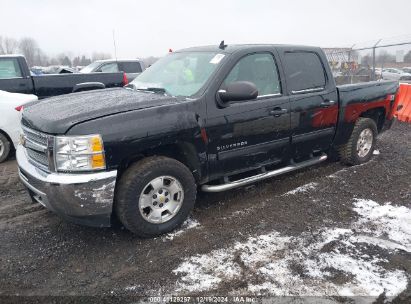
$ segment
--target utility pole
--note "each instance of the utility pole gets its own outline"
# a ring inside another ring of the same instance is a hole
[[[113,39],[114,48],[115,58],[117,62],[117,52],[116,47],[115,34],[115,30],[113,29],[112,33]]]
[[[353,71],[352,69],[353,65],[351,63],[351,53],[355,45],[356,44],[353,44],[350,49],[348,53],[348,60],[350,75],[350,82],[352,85],[353,81]]]
[[[373,47],[373,67],[372,80],[375,80],[376,76],[375,74],[376,62],[376,49],[377,45],[381,42],[382,39],[379,39]]]

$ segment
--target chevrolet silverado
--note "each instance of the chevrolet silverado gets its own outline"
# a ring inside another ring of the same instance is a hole
[[[92,226],[110,226],[113,215],[117,217],[127,229],[142,237],[150,237],[169,232],[181,225],[194,207],[197,189],[208,192],[226,191],[274,176],[320,163],[332,156],[349,165],[366,163],[372,157],[377,135],[392,126],[394,101],[399,85],[395,80],[336,86],[324,52],[318,47],[282,45],[222,45],[195,47],[168,54],[142,73],[126,87],[58,96],[28,107],[23,110],[22,127],[25,133],[17,150],[20,177],[34,200],[71,221]]]

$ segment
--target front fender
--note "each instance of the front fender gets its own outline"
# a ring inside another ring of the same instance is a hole
[[[106,116],[80,123],[72,127],[67,133],[67,135],[76,135],[101,134],[103,139],[108,169],[114,170],[120,167],[123,163],[140,156],[145,155],[151,150],[157,150],[163,147],[177,147],[183,151],[190,160],[195,159],[196,166],[201,171],[199,175],[204,177],[206,168],[206,141],[201,130],[201,116],[195,103],[184,103],[131,111]]]

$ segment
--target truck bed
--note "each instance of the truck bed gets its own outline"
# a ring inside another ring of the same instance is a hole
[[[391,118],[393,114],[392,111],[394,102],[394,98],[390,98],[395,95],[399,88],[399,83],[396,81],[375,81],[364,83],[343,85],[337,86],[337,89],[339,97],[339,118],[337,127],[337,131],[334,143],[337,146],[346,142],[353,130],[355,121],[357,120],[359,116],[368,111],[369,115],[377,116],[376,120],[381,121],[381,124],[377,126],[381,129],[385,121],[392,121],[391,119],[386,120],[387,117]]]
[[[32,78],[35,90],[35,95],[41,98],[71,93],[73,92],[73,88],[76,84],[83,83],[98,82],[104,84],[106,88],[118,87],[122,87],[123,73],[118,72],[116,73],[93,73],[83,74],[79,73],[71,74],[58,74],[52,75],[32,76]]]
[[[373,81],[369,82],[354,84],[339,85],[337,88],[339,95],[341,106],[343,106],[352,102],[359,102],[361,98],[361,102],[368,101],[374,101],[380,99],[384,99],[387,95],[396,93],[398,89],[399,85],[398,81]]]

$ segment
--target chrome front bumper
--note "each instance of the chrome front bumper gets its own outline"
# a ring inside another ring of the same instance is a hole
[[[117,174],[117,170],[96,173],[74,174],[52,173],[46,172],[32,165],[29,161],[24,146],[18,145],[16,153],[20,178],[23,183],[29,190],[31,197],[50,210],[73,222],[90,226],[95,226],[102,227],[110,225],[114,196],[114,192]]]

